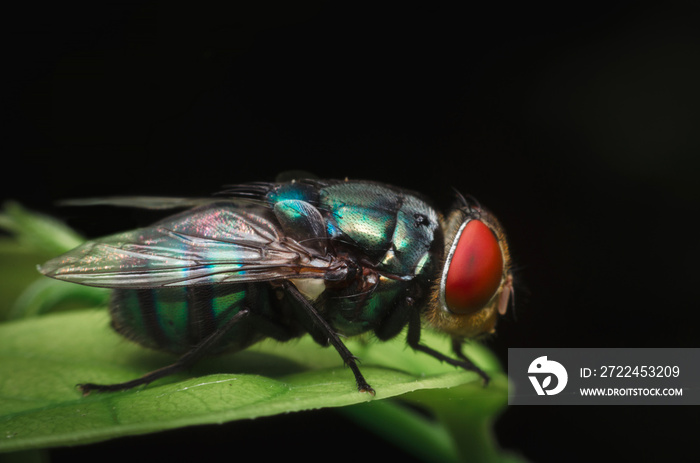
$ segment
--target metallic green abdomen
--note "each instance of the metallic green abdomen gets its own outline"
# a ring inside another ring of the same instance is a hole
[[[255,305],[257,310],[271,315],[272,308],[270,304],[269,291],[266,286],[245,284],[218,284],[145,289],[123,289],[113,291],[110,307],[114,329],[129,339],[147,347],[179,354],[186,353],[221,327],[244,307]],[[254,343],[263,337],[243,321],[231,329],[213,350],[214,353],[229,350],[240,350]]]

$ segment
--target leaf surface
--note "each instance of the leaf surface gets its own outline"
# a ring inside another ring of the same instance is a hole
[[[445,365],[426,355],[413,352],[401,336],[388,343],[350,339],[346,344],[361,360],[362,372],[378,393],[375,398],[357,391],[353,377],[332,348],[321,348],[308,337],[286,343],[265,341],[245,351],[203,361],[190,372],[159,380],[146,387],[114,393],[95,393],[83,398],[74,385],[81,382],[114,383],[134,378],[172,362],[172,356],[146,350],[123,339],[109,328],[108,313],[104,310],[83,310],[50,315],[0,324],[0,451],[88,443],[121,436],[153,432],[184,426],[215,423],[325,407],[339,407],[395,396],[422,389],[447,388],[480,381],[476,374]],[[479,364],[493,371],[496,363],[487,350],[471,344],[467,353]],[[425,331],[425,343],[446,352],[448,341]]]

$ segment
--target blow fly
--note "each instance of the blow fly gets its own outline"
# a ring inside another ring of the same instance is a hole
[[[462,354],[463,340],[494,332],[498,314],[505,314],[513,288],[509,252],[504,233],[496,218],[475,201],[458,195],[456,207],[443,217],[418,194],[381,183],[366,181],[303,179],[279,183],[253,183],[236,186],[212,199],[142,198],[117,198],[94,202],[152,208],[190,208],[147,227],[90,241],[40,267],[40,271],[50,277],[91,286],[112,288],[110,308],[113,328],[125,337],[144,346],[180,355],[175,363],[130,381],[110,385],[79,384],[83,392],[123,390],[148,383],[194,365],[202,356],[244,349],[265,338],[286,341],[308,333],[320,346],[332,345],[353,373],[359,391],[374,394],[342,338],[371,331],[379,340],[389,340],[407,327],[406,338],[412,348],[457,367],[476,372],[487,382],[489,376]],[[420,343],[422,323],[450,335],[455,359]]]

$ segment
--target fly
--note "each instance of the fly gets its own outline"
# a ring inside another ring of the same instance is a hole
[[[504,232],[495,217],[477,203],[458,196],[457,206],[443,217],[416,193],[378,182],[304,179],[287,182],[245,184],[233,187],[221,197],[210,199],[155,198],[121,198],[86,201],[82,204],[114,204],[156,209],[190,207],[150,226],[89,241],[38,268],[49,277],[86,285],[113,289],[110,301],[111,324],[119,334],[144,346],[180,355],[175,363],[130,381],[108,385],[87,383],[79,385],[83,392],[124,390],[139,386],[188,368],[205,355],[242,350],[267,337],[284,342],[308,333],[321,346],[333,346],[353,373],[359,391],[375,395],[341,338],[371,332],[381,341],[393,338],[407,326],[407,342],[412,348],[454,366],[478,373],[486,383],[490,377],[462,353],[463,340],[494,332],[498,316],[505,313],[513,288],[510,259]],[[454,359],[420,343],[423,323],[451,336]]]

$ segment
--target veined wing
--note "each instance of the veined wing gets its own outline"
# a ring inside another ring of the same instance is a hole
[[[109,206],[126,207],[159,210],[189,208],[195,207],[222,201],[222,198],[208,197],[197,198],[179,197],[136,196],[135,196],[115,196],[111,197],[101,197],[70,199],[58,201],[60,206]],[[252,204],[261,202],[253,199],[242,198],[228,201],[244,204]]]
[[[280,235],[274,219],[267,209],[258,207],[244,208],[229,202],[222,202],[207,205],[175,215],[152,226],[118,234],[87,242],[73,250],[48,262],[38,269],[49,277],[87,285],[114,288],[139,288],[231,282],[265,281],[292,278],[322,278],[333,263],[330,257],[317,255],[294,240]]]

